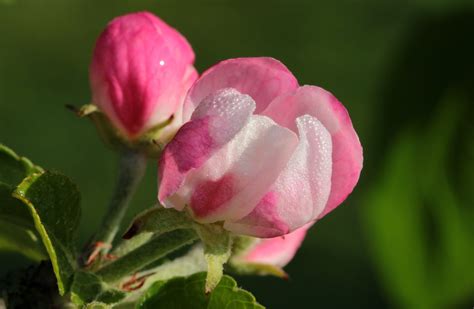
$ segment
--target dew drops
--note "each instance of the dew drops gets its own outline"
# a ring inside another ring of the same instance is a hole
[[[202,100],[192,115],[192,119],[207,118],[212,119],[209,123],[209,127],[211,134],[216,141],[222,141],[226,140],[237,133],[247,122],[250,116],[252,115],[256,105],[253,99],[249,95],[243,94],[232,88],[226,88],[214,92]]]

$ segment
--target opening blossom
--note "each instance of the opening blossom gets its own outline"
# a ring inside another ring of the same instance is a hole
[[[194,59],[194,52],[185,38],[178,32],[153,14],[145,12],[140,12],[117,17],[110,22],[97,40],[90,69],[90,81],[94,103],[102,110],[117,129],[128,139],[133,139],[157,125],[171,123],[160,133],[164,135],[172,135],[181,124],[182,103],[187,91],[198,75],[193,65]]]
[[[287,234],[325,215],[343,202],[357,183],[362,166],[362,148],[346,109],[332,94],[316,86],[299,86],[297,80],[283,64],[272,58],[240,58],[223,61],[207,70],[190,89],[185,100],[183,115],[184,124],[164,150],[159,164],[159,175],[160,181],[158,199],[163,205],[181,210],[186,208],[197,222],[204,223],[222,222],[225,229],[234,233],[262,238],[269,238]]]

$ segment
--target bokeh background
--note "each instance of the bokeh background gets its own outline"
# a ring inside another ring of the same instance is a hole
[[[84,242],[98,224],[112,189],[116,172],[116,155],[102,145],[91,123],[78,119],[64,108],[65,104],[81,105],[89,102],[88,65],[95,40],[107,22],[117,15],[140,10],[152,11],[178,29],[189,39],[197,55],[196,66],[201,71],[220,60],[240,56],[272,56],[284,62],[303,84],[319,85],[333,92],[349,110],[365,150],[365,166],[358,187],[345,203],[318,223],[311,231],[300,251],[287,269],[291,279],[287,281],[266,277],[237,277],[239,284],[254,293],[261,303],[271,308],[473,308],[474,298],[474,2],[450,0],[385,1],[376,0],[306,1],[291,0],[190,1],[153,0],[115,1],[109,0],[0,0],[0,141],[45,167],[62,171],[78,183],[83,195],[83,211],[80,242]],[[156,192],[155,165],[150,163],[146,177],[135,198],[128,217],[153,204]],[[27,265],[30,261],[15,254],[3,252],[0,256],[0,274]]]

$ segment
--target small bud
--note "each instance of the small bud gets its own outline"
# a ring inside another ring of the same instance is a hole
[[[151,144],[154,140],[162,143],[166,141],[172,136],[182,123],[182,106],[185,95],[188,89],[197,77],[197,73],[193,66],[194,56],[192,48],[182,35],[151,13],[145,12],[139,12],[118,17],[111,21],[97,40],[90,68],[90,82],[93,102],[107,118],[108,123],[99,126],[111,126],[114,132],[120,139],[133,146],[139,147],[146,143]]]

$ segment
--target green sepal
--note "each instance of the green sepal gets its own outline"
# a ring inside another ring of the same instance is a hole
[[[226,269],[233,273],[241,275],[254,275],[265,276],[269,275],[284,279],[288,279],[288,274],[280,267],[268,264],[258,263],[249,263],[237,260],[231,259],[227,265]]]
[[[223,275],[224,264],[229,260],[232,250],[232,238],[229,232],[223,229],[222,225],[216,224],[212,224],[202,225],[196,224],[195,228],[204,245],[204,254],[208,268],[205,287],[205,292],[210,293],[219,283]]]
[[[174,116],[152,127],[137,137],[131,138],[125,135],[118,129],[117,129],[104,113],[94,104],[87,104],[78,109],[73,106],[66,106],[76,113],[76,115],[82,118],[85,117],[89,118],[94,124],[101,138],[107,146],[120,152],[126,151],[136,151],[141,153],[150,158],[155,159],[159,157],[164,146],[168,142],[170,138],[169,136],[163,137],[162,130],[173,122]]]
[[[254,296],[249,292],[237,287],[236,281],[230,276],[224,275],[217,286],[211,292],[207,294],[203,292],[207,279],[206,273],[198,273],[188,277],[174,278],[168,281],[160,281],[153,284],[143,295],[138,302],[136,308],[141,309],[151,308],[155,309],[182,308],[207,309],[219,309],[223,308],[230,309],[265,309],[262,305],[258,304]]]
[[[76,304],[82,306],[97,302],[105,304],[114,304],[119,302],[126,297],[125,293],[110,286],[102,281],[100,277],[90,272],[79,271],[75,273],[71,288],[71,300]]]
[[[226,267],[228,271],[241,275],[257,275],[264,276],[268,275],[275,276],[280,278],[287,279],[288,277],[287,273],[281,268],[277,266],[269,264],[257,263],[250,263],[246,261],[242,258],[259,240],[256,238],[247,236],[233,235],[233,242],[232,255]]]
[[[75,184],[70,181],[67,177],[58,173],[48,171],[33,174],[26,178],[22,182],[13,193],[13,196],[23,202],[28,208],[33,219],[36,230],[39,234],[50,258],[57,280],[59,292],[62,295],[68,291],[69,287],[76,265],[74,250],[74,242],[80,218],[80,194]]]

